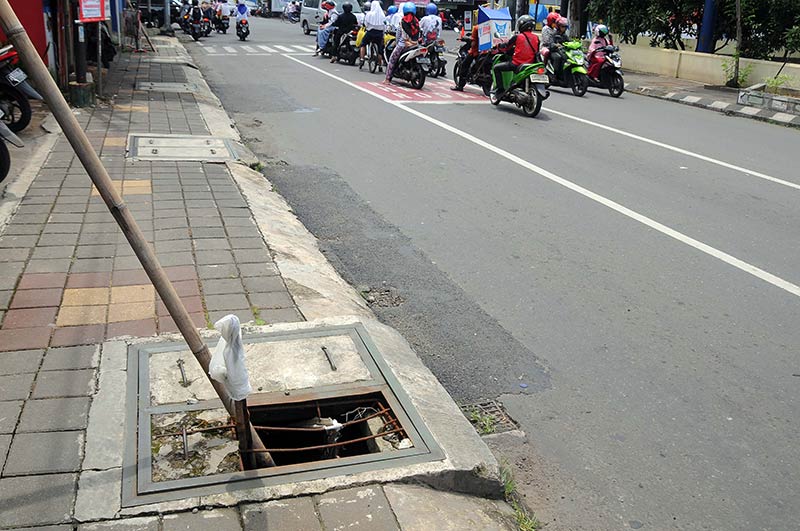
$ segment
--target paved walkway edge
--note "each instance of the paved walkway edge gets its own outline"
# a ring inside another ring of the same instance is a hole
[[[731,116],[747,118],[790,127],[800,128],[800,116],[793,115],[772,110],[735,104],[710,98],[703,98],[687,92],[673,92],[631,83],[626,83],[625,87],[628,92],[641,95],[718,112]]]

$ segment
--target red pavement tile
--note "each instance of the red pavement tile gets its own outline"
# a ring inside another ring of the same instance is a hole
[[[176,332],[179,330],[171,317],[165,316],[161,316],[159,319],[159,333],[169,333]],[[206,328],[207,325],[204,313],[192,313],[190,316],[194,322],[195,326],[198,328]]]
[[[52,328],[48,327],[38,327],[36,328],[26,328],[20,329],[0,330],[0,351],[10,351],[30,349],[47,348]]]
[[[56,288],[63,288],[66,278],[66,273],[29,273],[23,275],[17,288],[18,289],[33,289]]]
[[[164,268],[167,275],[170,280],[174,282],[184,280],[188,280],[197,279],[197,275],[196,270],[194,266],[173,266]]]
[[[49,307],[58,306],[62,300],[63,289],[51,288],[49,289],[43,289],[21,290],[16,291],[10,307],[11,309],[22,308]]]
[[[55,347],[64,346],[72,346],[86,344],[94,344],[101,343],[104,339],[105,325],[99,324],[94,325],[76,326],[58,328],[54,333],[51,346]]]
[[[203,307],[201,298],[198,296],[193,297],[180,297],[186,309],[190,314],[197,313],[203,313]],[[160,316],[168,316],[169,314],[163,302],[160,299],[157,304],[157,314]]]
[[[110,323],[107,330],[106,337],[109,338],[120,336],[128,336],[143,337],[156,335],[156,323],[154,319],[144,319],[146,320],[126,321],[114,323]]]
[[[122,270],[114,271],[112,277],[112,286],[123,286],[147,284],[150,284],[150,279],[142,269],[136,270]]]
[[[83,288],[104,287],[108,287],[111,282],[111,272],[91,272],[89,273],[76,273],[70,274],[67,278],[66,288]]]
[[[43,308],[19,309],[9,310],[6,314],[3,323],[3,329],[44,327],[55,323],[55,318],[58,308],[56,307],[45,307]]]

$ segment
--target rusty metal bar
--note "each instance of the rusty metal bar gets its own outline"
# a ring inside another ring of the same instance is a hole
[[[211,355],[177,293],[120,194],[115,188],[108,173],[33,45],[8,0],[0,0],[0,26],[15,47],[30,76],[41,93],[85,169],[131,246],[182,335],[229,414],[235,416],[234,402],[224,386],[210,377],[208,371]],[[263,450],[264,446],[255,430],[249,427],[255,448]],[[262,466],[275,466],[268,452],[262,451]]]
[[[346,445],[365,441],[404,431],[401,427],[397,429],[381,433],[355,439],[322,445],[308,447],[288,448],[277,448],[261,450],[250,450],[247,452],[256,453],[264,451],[269,452],[295,452],[317,450]]]
[[[324,431],[328,428],[322,427],[307,428],[283,426],[272,426],[252,425],[256,430],[275,431]],[[346,422],[341,424],[342,427],[346,427],[355,424],[363,422],[387,413],[391,413],[391,409],[386,408],[376,413],[366,417]]]
[[[204,432],[215,431],[235,428],[235,424],[231,424],[222,426],[203,428],[199,428],[192,430],[187,430],[186,433],[188,434],[192,434]],[[171,433],[153,435],[154,438],[168,437],[175,436],[180,436],[183,432],[173,432]]]

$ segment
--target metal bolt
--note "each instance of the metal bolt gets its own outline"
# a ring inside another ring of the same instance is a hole
[[[180,358],[177,362],[181,375],[182,385],[186,388],[189,384],[186,377],[184,366],[184,360]]]
[[[183,446],[184,460],[188,460],[189,456],[188,451],[188,440],[187,431],[185,427],[183,427],[182,430],[182,438]]]
[[[332,371],[337,371],[337,368],[333,360],[331,355],[328,350],[325,346],[322,346],[321,348],[327,359],[330,365]]]

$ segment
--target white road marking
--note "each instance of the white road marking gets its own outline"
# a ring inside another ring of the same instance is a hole
[[[207,46],[205,49],[208,54],[211,54],[216,53],[216,49],[215,46]]]
[[[265,52],[272,53],[276,53],[276,50],[267,46],[261,45],[257,45],[258,48],[265,51]]]
[[[257,53],[257,51],[253,48],[249,46],[244,45],[240,48],[246,52],[251,53]]]
[[[719,101],[714,101],[709,105],[713,108],[723,110],[730,106],[730,103]]]
[[[287,52],[293,52],[296,51],[292,49],[287,46],[279,45],[275,45],[275,48],[277,48],[280,50]]]
[[[408,105],[394,101],[340,77],[288,55],[283,55],[291,60],[360,91],[372,96],[456,135],[474,144],[484,148],[524,168],[585,197],[676,240],[794,295],[800,297],[800,287],[790,282],[691,237],[568,180],[457,128],[421,112]]]
[[[687,96],[682,99],[682,101],[689,103],[695,103],[699,102],[702,98],[695,96]]]
[[[737,112],[748,115],[753,116],[757,114],[761,111],[761,109],[753,107],[744,107]]]
[[[485,100],[442,100],[433,101],[429,100],[409,101],[398,101],[396,102],[404,105],[421,104],[445,105],[462,104],[485,104],[488,102]]]
[[[314,52],[315,48],[314,47],[298,45],[292,45],[293,47],[294,48],[303,52]]]
[[[565,113],[548,108],[547,112],[570,119],[630,138],[675,152],[739,172],[749,176],[755,177],[798,190],[800,190],[800,184],[794,183],[759,172],[729,163],[671,145],[602,124],[581,118]]]
[[[772,116],[772,119],[775,120],[785,123],[789,123],[793,120],[795,116],[791,114],[779,112]]]
[[[236,49],[236,48],[229,46],[223,46],[223,49],[230,54],[234,54],[238,53]]]

